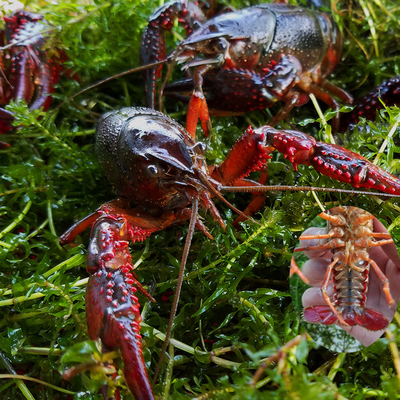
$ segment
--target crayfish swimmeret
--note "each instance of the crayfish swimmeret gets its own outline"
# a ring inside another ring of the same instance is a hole
[[[142,355],[139,332],[141,319],[136,291],[140,291],[150,298],[133,275],[133,267],[128,246],[129,242],[142,241],[154,232],[163,230],[175,222],[190,219],[189,233],[184,252],[187,256],[194,225],[211,238],[209,233],[198,215],[198,206],[209,211],[223,228],[225,225],[211,198],[217,197],[225,201],[219,190],[222,185],[246,185],[256,189],[257,183],[244,179],[251,171],[264,169],[270,152],[277,150],[283,153],[296,167],[300,164],[311,165],[322,173],[357,187],[372,188],[392,194],[400,194],[400,180],[374,165],[359,155],[341,147],[320,142],[303,133],[296,131],[277,130],[267,126],[256,129],[249,128],[236,143],[221,166],[207,167],[203,153],[205,149],[203,143],[197,142],[174,120],[155,110],[143,108],[125,108],[120,110],[107,113],[99,120],[96,136],[96,150],[101,166],[117,193],[118,199],[102,206],[95,212],[74,225],[61,238],[62,245],[69,243],[87,228],[92,226],[91,237],[87,259],[87,269],[91,276],[87,287],[86,302],[87,319],[90,338],[95,340],[100,338],[106,350],[121,348],[126,382],[137,399],[154,399]]]
[[[166,93],[189,92],[195,87],[188,115],[188,127],[189,133],[196,123],[198,115],[204,114],[205,103],[198,104],[203,87],[208,106],[216,115],[224,115],[244,112],[271,107],[277,101],[285,101],[285,106],[273,119],[269,124],[274,125],[286,117],[294,106],[300,106],[308,102],[310,92],[334,109],[338,109],[338,104],[333,95],[348,103],[352,101],[351,96],[325,79],[335,68],[340,58],[342,40],[340,32],[335,23],[324,13],[311,11],[304,8],[285,4],[263,4],[219,15],[207,21],[199,8],[188,1],[170,1],[153,13],[142,40],[141,53],[142,64],[149,64],[165,58],[165,45],[164,30],[170,30],[175,19],[182,21],[189,35],[177,48],[170,58],[184,63],[184,69],[195,68],[194,78],[175,83],[166,88]],[[159,71],[153,68],[145,72],[147,84],[147,107],[155,107],[155,81]],[[195,28],[195,23],[203,25]]]
[[[37,109],[41,107],[45,110],[49,107],[51,100],[49,94],[54,92],[53,85],[58,82],[62,68],[60,64],[64,56],[61,52],[61,59],[57,60],[53,57],[49,57],[45,49],[46,37],[43,33],[49,29],[42,15],[22,11],[18,11],[7,17],[3,17],[6,24],[5,31],[0,32],[0,45],[6,44],[1,41],[7,39],[8,49],[5,54],[0,54],[0,132],[3,133],[11,129],[11,123],[14,118],[13,114],[3,108],[12,100],[17,101],[24,99],[31,109]]]

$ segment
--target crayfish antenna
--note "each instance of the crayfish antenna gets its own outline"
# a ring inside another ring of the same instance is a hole
[[[153,381],[153,387],[157,380],[170,338],[172,327],[173,322],[176,314],[180,293],[182,286],[184,273],[189,251],[197,219],[199,202],[198,198],[193,198],[192,203],[191,216],[187,235],[182,257],[180,269],[178,277],[177,285],[175,293],[174,300],[171,310],[169,322],[167,329],[165,338],[159,361],[154,374]]]
[[[52,112],[54,112],[61,108],[64,105],[72,100],[76,97],[90,90],[110,81],[128,75],[132,73],[139,72],[144,70],[162,65],[169,62],[171,58],[167,57],[166,59],[150,64],[133,68],[122,72],[104,79],[86,87],[74,94],[69,97],[64,101],[54,108]]]
[[[209,180],[205,174],[200,170],[198,172],[202,183],[206,186],[209,191],[225,204],[239,215],[246,220],[250,220],[255,223],[255,224],[260,225],[260,224],[248,215],[245,214],[234,206],[227,200],[223,197],[219,190],[214,187]],[[231,190],[234,191],[236,190]]]
[[[168,80],[171,75],[176,62],[176,60],[179,54],[181,46],[178,46],[177,48],[167,59],[171,61],[169,66],[167,72],[166,76],[161,86],[159,93],[159,109],[161,113],[162,107],[162,98],[165,87]]]
[[[303,192],[312,191],[328,192],[337,193],[344,193],[356,195],[366,195],[370,196],[372,195],[384,197],[389,198],[399,198],[400,195],[387,193],[376,192],[345,189],[323,187],[301,186],[288,186],[284,185],[272,186],[265,185],[255,186],[228,186],[221,185],[219,188],[219,192],[233,192],[258,193],[262,193],[270,191],[284,191],[288,190],[293,191],[305,191]]]

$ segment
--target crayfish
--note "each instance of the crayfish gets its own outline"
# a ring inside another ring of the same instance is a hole
[[[353,98],[343,90],[330,83],[325,79],[335,68],[340,59],[342,36],[336,24],[324,13],[310,11],[304,8],[285,4],[264,4],[222,14],[207,20],[199,8],[188,1],[170,1],[160,8],[152,15],[142,39],[141,53],[142,64],[149,64],[165,58],[165,44],[164,31],[170,30],[175,19],[183,22],[189,36],[181,42],[170,58],[184,64],[184,69],[195,68],[193,77],[173,84],[166,88],[165,93],[188,92],[195,88],[189,107],[187,128],[191,132],[195,127],[198,115],[203,122],[208,118],[207,106],[217,115],[236,114],[270,107],[279,100],[285,102],[285,106],[269,123],[273,126],[285,118],[294,107],[307,103],[310,92],[334,109],[338,109],[338,102],[331,96],[337,96],[342,102],[351,103]],[[160,70],[153,68],[145,72],[146,85],[147,107],[155,107],[155,82]],[[204,91],[206,102],[203,97],[202,91]],[[178,98],[186,98],[183,94]]]
[[[300,237],[301,247],[295,248],[295,252],[304,251],[311,258],[300,271],[294,258],[292,259],[291,274],[297,273],[304,282],[315,286],[303,295],[303,303],[305,308],[303,312],[304,320],[309,323],[327,325],[337,324],[354,336],[360,336],[362,341],[367,345],[371,344],[359,329],[353,332],[354,328],[358,326],[365,330],[372,331],[378,331],[386,329],[395,312],[395,305],[398,299],[397,287],[390,289],[390,282],[395,283],[398,272],[393,271],[400,267],[400,261],[396,253],[393,261],[384,253],[385,245],[394,244],[390,234],[382,231],[379,227],[374,216],[366,211],[356,207],[339,206],[322,213],[320,217],[327,221],[327,229],[312,228]],[[397,266],[385,268],[389,261]],[[389,278],[381,271],[382,266],[386,269]],[[375,275],[370,280],[370,273]]]
[[[4,133],[11,129],[11,123],[14,119],[13,113],[3,108],[12,100],[17,101],[23,100],[28,104],[30,109],[38,109],[42,107],[45,111],[50,106],[51,100],[50,94],[54,92],[54,85],[58,82],[62,69],[61,63],[64,61],[65,55],[61,53],[58,59],[54,56],[50,57],[45,49],[46,35],[49,27],[43,16],[24,11],[19,11],[3,18],[6,24],[5,30],[0,32],[0,45],[5,45],[4,38],[7,43],[7,51],[0,56],[0,132]]]
[[[126,382],[137,399],[154,399],[142,355],[139,332],[141,319],[136,291],[138,290],[151,299],[135,277],[128,246],[129,242],[142,241],[153,233],[164,229],[178,222],[191,219],[182,261],[181,280],[194,228],[199,228],[208,238],[212,237],[198,215],[198,207],[209,210],[214,219],[224,228],[224,223],[211,197],[217,197],[245,218],[243,214],[227,202],[221,195],[222,190],[235,191],[237,186],[246,185],[245,191],[254,192],[264,188],[257,183],[244,179],[250,172],[264,169],[270,153],[276,149],[287,157],[297,169],[298,164],[311,165],[322,173],[357,187],[373,188],[392,194],[400,194],[400,180],[355,153],[335,145],[319,142],[304,133],[293,131],[277,130],[267,126],[256,129],[249,128],[236,143],[223,163],[218,166],[207,167],[204,156],[205,147],[202,142],[197,142],[174,120],[155,110],[143,108],[125,108],[105,114],[99,121],[96,133],[96,152],[104,172],[118,195],[118,200],[107,203],[69,229],[60,239],[62,244],[70,243],[80,233],[92,225],[91,238],[87,259],[87,269],[90,274],[86,297],[86,311],[90,338],[94,340],[101,339],[105,350],[121,348]],[[180,287],[178,282],[174,308],[177,304]]]

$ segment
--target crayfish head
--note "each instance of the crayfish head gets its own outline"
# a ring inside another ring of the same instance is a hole
[[[203,144],[196,144],[193,140],[181,126],[165,115],[154,110],[142,108],[126,108],[121,110],[105,114],[99,122],[96,135],[96,152],[103,170],[119,196],[133,202],[154,214],[170,211],[187,205],[198,192],[195,183],[198,168],[206,174],[206,164],[202,155],[204,148]]]
[[[179,46],[176,51],[176,61],[179,63],[184,63],[183,69],[187,69],[193,67],[198,67],[203,66],[204,72],[210,68],[215,68],[223,65],[229,56],[229,41],[218,33],[206,39],[198,41],[194,40],[190,37]]]
[[[230,59],[230,51],[232,44],[236,42],[236,35],[235,31],[237,24],[231,20],[236,18],[234,13],[227,13],[229,14],[219,16],[209,21],[196,30],[180,44],[176,51],[177,52],[176,59],[178,63],[185,63],[184,69],[192,67],[205,66],[209,68],[221,67],[226,61]]]
[[[276,17],[275,13],[264,7],[252,7],[238,11],[226,13],[216,16],[205,23],[198,29],[197,29],[186,39],[181,44],[177,61],[186,63],[185,68],[202,65],[206,65],[210,68],[220,67],[229,68],[242,68],[251,69],[258,65],[263,52],[267,51],[273,42],[275,33]]]

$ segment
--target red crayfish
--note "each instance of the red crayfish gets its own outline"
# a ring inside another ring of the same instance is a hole
[[[124,373],[128,386],[137,399],[152,399],[153,395],[142,356],[140,342],[140,317],[138,300],[135,295],[136,287],[148,296],[132,274],[132,265],[128,247],[129,242],[142,241],[152,233],[164,229],[175,221],[191,219],[192,230],[195,225],[211,238],[197,214],[198,205],[210,210],[215,219],[224,227],[223,221],[211,199],[215,195],[220,196],[217,187],[221,184],[230,184],[261,166],[267,155],[257,144],[258,135],[248,143],[257,155],[253,155],[252,163],[236,163],[237,157],[246,150],[240,143],[223,164],[210,175],[203,156],[204,147],[202,143],[196,143],[179,124],[157,111],[140,108],[126,108],[103,116],[97,127],[96,150],[101,164],[108,178],[115,188],[120,199],[104,205],[97,211],[75,225],[61,237],[61,244],[71,243],[75,236],[93,224],[86,269],[92,274],[87,289],[86,301],[89,335],[92,340],[100,338],[107,349],[121,348],[124,364]],[[136,209],[129,206],[130,201],[135,201]],[[186,207],[193,203],[192,209]]]
[[[24,11],[19,11],[3,18],[6,24],[5,30],[0,32],[0,44],[5,45],[7,41],[6,52],[0,55],[0,132],[4,133],[10,129],[14,117],[12,113],[3,108],[12,100],[17,101],[25,100],[31,109],[37,109],[41,107],[45,110],[49,107],[51,100],[50,94],[54,92],[53,85],[58,82],[62,69],[61,64],[65,57],[62,53],[58,60],[55,56],[50,57],[45,49],[46,33],[49,28],[43,16]]]
[[[86,307],[89,335],[94,341],[100,338],[106,350],[121,348],[126,382],[136,399],[154,399],[143,359],[141,347],[139,303],[135,293],[137,289],[150,298],[135,277],[128,246],[129,242],[142,241],[154,232],[162,230],[176,222],[191,219],[182,262],[181,278],[189,249],[192,234],[195,226],[212,238],[198,215],[198,207],[208,210],[223,228],[224,223],[212,200],[214,196],[226,202],[220,192],[226,189],[224,185],[247,185],[247,191],[257,191],[258,183],[243,179],[252,171],[264,169],[270,153],[276,149],[284,154],[296,166],[300,164],[311,165],[322,173],[358,187],[372,188],[392,194],[400,194],[400,180],[355,153],[340,147],[320,142],[301,132],[277,130],[267,126],[256,129],[249,128],[236,143],[223,163],[218,166],[207,167],[203,153],[205,148],[201,142],[197,142],[176,122],[158,111],[144,108],[126,108],[108,113],[100,119],[96,134],[96,150],[101,166],[117,193],[118,199],[102,206],[95,212],[74,225],[60,239],[62,244],[70,243],[80,233],[92,225],[91,238],[87,259],[87,269],[90,274],[86,297]],[[177,303],[180,288],[179,284],[175,295]],[[236,187],[228,188],[235,192]]]
[[[332,95],[347,103],[352,101],[351,96],[325,79],[335,68],[340,58],[342,36],[335,23],[323,12],[313,12],[300,7],[284,4],[269,4],[259,5],[219,15],[207,21],[199,8],[188,1],[171,1],[162,6],[152,15],[142,39],[141,52],[142,64],[149,64],[165,58],[165,45],[164,30],[170,30],[175,19],[179,19],[184,25],[189,35],[170,57],[174,60],[185,63],[183,69],[196,68],[193,78],[175,83],[166,88],[166,93],[187,92],[196,89],[191,99],[188,116],[188,129],[191,133],[196,125],[198,115],[204,122],[208,117],[208,112],[200,90],[204,90],[207,105],[218,115],[238,113],[271,107],[277,101],[285,101],[285,105],[269,124],[274,125],[286,117],[294,106],[300,106],[307,102],[311,93],[334,109],[338,109],[338,104]],[[147,106],[154,107],[155,101],[155,83],[159,70],[153,68],[145,72],[147,97]],[[203,25],[195,28],[195,22]]]
[[[323,280],[321,290],[323,305],[318,304],[319,299],[308,300],[313,304],[304,309],[303,315],[306,322],[328,325],[337,323],[343,327],[352,327],[357,325],[371,331],[376,331],[384,329],[389,325],[388,315],[367,306],[369,303],[382,308],[376,299],[367,299],[370,268],[371,266],[383,287],[384,296],[389,307],[393,306],[395,302],[389,287],[389,281],[376,262],[370,255],[371,248],[393,243],[389,233],[381,232],[374,232],[373,225],[374,216],[366,211],[356,207],[348,207],[340,206],[318,215],[327,221],[328,225],[324,232],[302,235],[299,240],[320,240],[319,245],[307,245],[295,249],[294,252],[309,251],[325,253],[330,250],[332,254],[331,261],[328,266]],[[297,273],[305,283],[309,283],[309,279],[299,269],[294,258],[292,258],[291,274]],[[311,275],[311,265],[309,265],[307,276],[316,280],[316,265]],[[328,296],[328,287],[333,283],[333,296]]]

